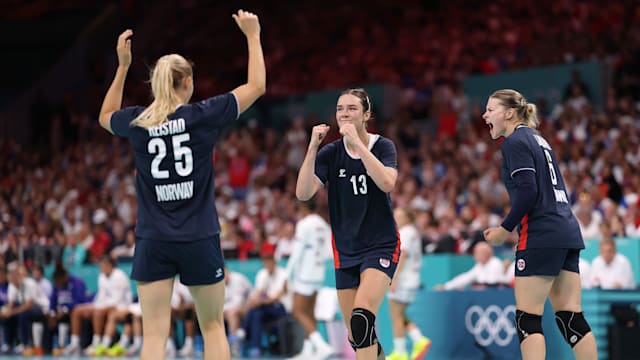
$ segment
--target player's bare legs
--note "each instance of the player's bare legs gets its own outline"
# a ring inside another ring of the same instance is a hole
[[[549,296],[551,304],[555,312],[562,311],[581,312],[581,289],[580,274],[564,270],[561,270],[553,285]],[[592,332],[588,332],[572,349],[577,360],[586,360],[597,359],[597,348],[595,338]]]
[[[317,292],[310,296],[307,296],[296,293],[294,293],[293,303],[293,307],[292,311],[293,315],[303,328],[306,334],[308,335],[316,331],[317,325],[314,314],[315,305],[317,294]]]
[[[140,356],[140,360],[164,360],[166,342],[169,334],[171,318],[171,300],[174,278],[150,282],[137,282],[140,303],[143,315],[142,318],[144,339]]]
[[[116,310],[109,313],[105,327],[104,334],[112,337],[116,335],[116,327],[118,323],[124,321],[125,317],[129,314],[129,309],[123,309],[121,310]]]
[[[409,304],[403,304],[389,298],[389,305],[390,315],[392,323],[392,331],[394,338],[403,338],[407,330],[405,324],[404,314]]]
[[[343,318],[348,332],[348,336],[349,340],[353,339],[351,332],[350,321],[350,315],[354,307],[353,306],[357,290],[357,288],[353,288],[351,289],[338,289],[337,294]]]
[[[338,297],[341,308],[349,334],[349,339],[353,339],[350,326],[350,315],[354,308],[364,308],[376,314],[384,298],[390,283],[390,278],[384,273],[373,268],[369,268],[362,272],[360,276],[360,286],[356,289],[348,289],[338,290]],[[359,349],[356,353],[356,358],[360,360],[374,359],[378,359],[378,346],[377,345]]]
[[[203,335],[205,348],[204,355],[204,360],[225,360],[230,359],[230,353],[229,346],[225,331],[223,316],[224,293],[225,285],[224,280],[212,285],[198,286],[188,286],[193,297],[199,324]]]
[[[548,276],[520,276],[515,278],[515,284],[514,288],[516,303],[516,308],[529,314],[542,315],[544,311],[544,305],[551,289],[553,283],[554,277]],[[546,348],[544,335],[537,333],[528,336],[521,342],[520,346],[523,360],[544,360],[546,355]]]

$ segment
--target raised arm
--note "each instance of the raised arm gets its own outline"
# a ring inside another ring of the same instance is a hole
[[[131,51],[131,41],[129,38],[133,35],[133,31],[129,29],[119,35],[116,49],[119,63],[113,80],[105,96],[99,115],[99,122],[101,126],[113,134],[110,124],[111,114],[121,108],[125,81],[128,70],[131,63],[132,56]]]
[[[258,17],[255,14],[241,10],[236,13],[232,15],[238,26],[242,31],[246,37],[247,41],[249,58],[248,63],[248,76],[247,83],[238,87],[232,91],[238,100],[240,114],[248,108],[261,96],[266,92],[266,72],[263,54],[260,37],[260,26]]]
[[[315,161],[319,146],[322,142],[330,128],[328,125],[322,124],[313,127],[310,141],[308,149],[298,175],[296,186],[296,196],[300,201],[305,201],[311,198],[317,191],[320,188],[321,184],[315,176]]]

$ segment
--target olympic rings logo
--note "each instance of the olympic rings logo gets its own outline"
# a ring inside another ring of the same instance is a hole
[[[484,347],[488,346],[494,343],[499,346],[504,347],[511,343],[516,331],[511,313],[515,316],[515,305],[508,305],[503,309],[496,305],[491,305],[484,309],[477,305],[473,305],[466,310],[465,319],[465,324],[468,331],[473,334],[478,344]]]

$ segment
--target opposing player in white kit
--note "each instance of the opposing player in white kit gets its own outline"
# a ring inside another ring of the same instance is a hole
[[[294,293],[293,302],[293,315],[303,327],[307,336],[304,342],[302,350],[292,359],[305,359],[312,355],[314,359],[325,359],[331,356],[334,352],[333,348],[325,341],[317,330],[317,324],[314,314],[317,293],[323,285],[325,277],[325,261],[331,257],[330,247],[331,241],[331,229],[328,223],[319,215],[315,211],[315,201],[311,200],[299,203],[300,218],[296,225],[294,247],[287,264],[286,271]]]
[[[252,288],[251,281],[242,273],[225,268],[225,296],[223,310],[224,319],[227,326],[231,355],[233,357],[240,357],[241,349],[241,341],[245,336],[244,331],[241,326],[242,322],[247,310],[246,303]]]
[[[422,261],[421,240],[418,231],[414,225],[414,216],[410,208],[397,208],[394,212],[394,217],[399,229],[401,244],[401,254],[396,272],[388,292],[389,306],[393,329],[393,351],[386,360],[392,360],[423,359],[432,342],[425,337],[415,323],[410,320],[405,313],[409,305],[415,300],[417,291],[420,287],[420,270]],[[405,335],[409,335],[413,344],[413,350],[410,358],[407,352]]]

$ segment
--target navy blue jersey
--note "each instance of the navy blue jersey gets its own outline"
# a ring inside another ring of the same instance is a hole
[[[111,116],[111,128],[116,135],[128,138],[134,150],[136,173],[136,188],[138,203],[136,233],[137,237],[167,241],[193,241],[214,236],[219,233],[220,227],[214,201],[214,186],[213,149],[222,129],[239,116],[238,102],[232,92],[195,103],[181,106],[161,125],[147,129],[129,124],[145,109],[141,107],[132,107],[117,111]]]
[[[85,282],[81,279],[73,276],[69,276],[69,280],[67,284],[61,288],[55,286],[50,297],[50,310],[53,311],[70,312],[76,305],[84,303],[88,301]]]
[[[315,165],[315,174],[323,183],[328,183],[328,197],[331,227],[333,234],[334,263],[336,268],[347,268],[360,263],[364,258],[384,249],[388,255],[390,247],[394,255],[390,261],[398,262],[400,241],[393,214],[390,196],[379,188],[368,174],[364,165],[360,158],[348,152],[344,140],[340,139],[324,146],[318,153]],[[397,169],[397,156],[395,147],[392,141],[379,135],[370,135],[369,149],[384,166]]]
[[[578,223],[572,212],[568,199],[564,182],[554,153],[547,141],[529,127],[523,125],[517,127],[513,133],[505,139],[502,145],[503,164],[502,169],[502,178],[511,199],[516,185],[512,177],[519,171],[534,171],[538,195],[532,208],[523,218],[518,226],[519,235],[518,250],[523,250],[531,248],[585,248]]]

